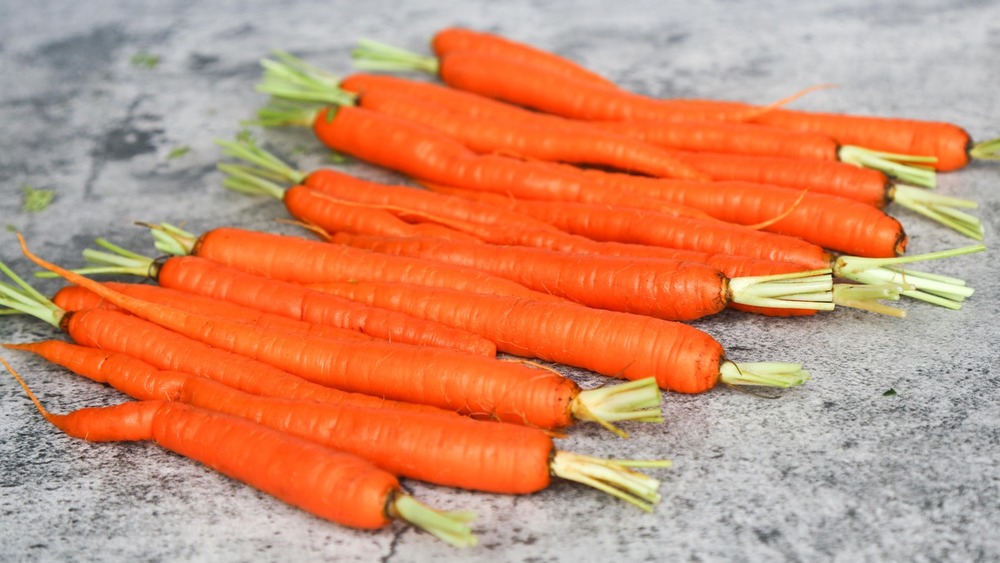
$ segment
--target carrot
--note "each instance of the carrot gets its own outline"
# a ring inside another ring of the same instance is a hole
[[[823,194],[803,194],[786,188],[757,184],[712,182],[711,190],[696,188],[701,182],[649,178],[591,170],[581,171],[571,166],[539,162],[524,162],[498,156],[475,154],[451,138],[425,127],[354,107],[342,106],[318,111],[312,124],[314,134],[328,147],[424,181],[501,193],[529,199],[555,199],[575,201],[590,201],[656,208],[656,201],[668,201],[698,208],[718,219],[743,224],[757,224],[770,221],[767,230],[802,237],[837,251],[864,256],[895,256],[905,250],[906,236],[899,222],[877,209],[852,201]]]
[[[937,121],[796,110],[778,110],[756,117],[755,122],[794,130],[822,132],[836,139],[839,143],[862,145],[880,151],[933,156],[935,160],[929,164],[939,171],[953,171],[964,167],[974,160],[1000,160],[1000,138],[975,142],[964,128],[952,123]],[[727,107],[740,107],[740,104],[728,104]]]
[[[514,41],[497,34],[488,33],[460,27],[449,27],[437,31],[432,37],[431,47],[436,56],[443,57],[453,52],[472,51],[502,56],[537,66],[543,66],[554,72],[564,73],[572,77],[613,88],[618,88],[614,82],[565,58],[520,42]]]
[[[84,408],[62,415],[48,412],[24,381],[3,358],[0,362],[12,373],[44,418],[68,435],[90,441],[152,441],[168,450],[200,463],[315,515],[345,526],[363,529],[381,529],[397,518],[406,521],[455,546],[474,546],[476,541],[467,524],[472,518],[468,513],[441,512],[425,506],[402,490],[396,477],[365,460],[247,420],[184,404],[166,401],[129,402],[113,406]]]
[[[589,255],[510,245],[490,245],[486,251],[481,244],[435,239],[387,239],[375,237],[344,237],[339,240],[371,250],[431,259],[478,269],[508,278],[539,291],[545,291],[591,307],[647,315],[672,320],[692,320],[721,312],[729,303],[801,309],[832,309],[832,280],[827,269],[784,275],[729,279],[721,271],[706,264],[667,259],[621,257],[606,255]]]
[[[262,60],[265,71],[264,79],[257,89],[283,98],[355,106],[415,122],[449,134],[477,152],[494,153],[513,153],[537,159],[597,165],[660,177],[672,177],[696,180],[709,180],[707,175],[681,162],[667,151],[629,137],[598,128],[560,123],[560,127],[551,127],[553,119],[543,120],[525,110],[527,116],[516,120],[475,117],[453,108],[436,103],[394,89],[378,88],[353,93],[341,88],[327,75],[286,54],[281,54],[285,61]]]
[[[36,317],[60,329],[81,345],[128,354],[163,369],[185,371],[208,378],[248,393],[264,396],[348,404],[365,407],[394,408],[442,413],[451,412],[424,405],[411,404],[357,393],[350,393],[317,384],[255,360],[210,346],[126,313],[105,309],[90,309],[78,311],[63,310],[24,282],[0,261],[0,268],[19,285],[21,289],[0,283],[0,306]],[[153,388],[148,391],[155,397],[169,396],[170,388]]]
[[[178,256],[157,260],[126,250],[103,239],[96,242],[113,253],[90,250],[84,250],[84,257],[102,266],[80,269],[80,273],[132,275],[154,279],[163,287],[213,299],[224,309],[228,303],[312,324],[352,330],[384,340],[451,348],[485,356],[495,356],[495,346],[468,333],[378,308],[360,307],[356,303],[306,290],[298,286],[238,270],[213,261],[191,256]],[[205,310],[216,314],[213,307]]]
[[[198,236],[169,225],[163,225],[151,231],[159,239],[158,248],[166,253],[193,256],[261,278],[299,283],[336,280],[383,280],[453,288],[465,291],[485,291],[540,300],[561,300],[556,297],[538,292],[506,279],[465,268],[438,264],[431,261],[402,257],[396,257],[289,235],[283,235],[230,227],[214,228]],[[280,283],[282,294],[292,295],[296,287]]]
[[[35,264],[95,293],[135,315],[213,346],[254,358],[314,382],[345,390],[439,407],[463,413],[549,428],[568,426],[575,420],[599,418],[587,402],[616,394],[616,390],[601,390],[597,393],[584,392],[574,382],[551,370],[449,350],[378,341],[349,343],[261,329],[232,321],[179,311],[117,293],[85,277],[45,261],[29,251],[23,237],[19,236],[23,253]],[[659,404],[659,394],[647,393],[642,407],[612,414],[622,419],[663,420],[651,407]],[[634,389],[629,387],[622,393],[630,393]]]
[[[809,378],[799,364],[777,363],[734,363],[726,358],[721,344],[705,332],[687,324],[640,315],[591,308],[570,302],[546,302],[492,295],[463,293],[453,290],[395,283],[359,282],[309,284],[316,289],[402,311],[473,331],[497,343],[498,349],[511,354],[545,360],[590,370],[603,375],[633,379],[654,376],[662,389],[684,393],[703,393],[720,383],[787,387],[801,384]]]
[[[599,241],[612,241],[631,244],[681,249],[713,255],[721,254],[752,257],[767,260],[793,262],[815,270],[827,267],[833,257],[821,247],[798,238],[750,229],[743,226],[717,221],[703,221],[640,208],[564,201],[529,200],[429,183],[424,186],[433,191],[481,202],[522,213],[560,230]]]
[[[33,352],[78,374],[98,382],[106,383],[138,400],[167,399],[247,419],[364,458],[392,474],[446,486],[506,494],[529,494],[548,487],[553,476],[590,484],[589,479],[596,479],[603,490],[648,511],[659,499],[656,480],[627,468],[631,466],[668,467],[669,461],[602,460],[557,449],[549,433],[525,426],[411,412],[404,414],[378,409],[267,398],[247,394],[207,379],[180,372],[161,371],[140,360],[121,354],[55,341],[7,345],[8,348]],[[175,390],[167,397],[150,397],[145,389],[170,385]],[[165,379],[167,384],[150,385]]]
[[[264,327],[276,328],[290,332],[337,339],[365,341],[373,338],[359,331],[305,322],[288,317],[264,312],[232,303],[182,291],[154,285],[116,282],[103,282],[106,286],[116,291],[136,298],[159,303],[174,308],[191,312],[210,311],[215,315],[237,321]],[[77,286],[64,286],[53,295],[52,300],[56,305],[66,311],[77,311],[94,308],[104,308],[121,312],[125,311],[100,297],[91,291]]]
[[[743,182],[712,182],[712,190],[701,189],[694,183],[663,179],[655,179],[591,170],[584,171],[562,166],[562,170],[614,190],[696,207],[723,221],[746,225],[770,222],[763,228],[767,231],[799,237],[830,250],[858,256],[879,257],[897,256],[905,251],[908,239],[899,221],[878,209],[846,198],[776,186]]]
[[[592,82],[502,56],[475,52],[452,52],[443,57],[427,57],[369,40],[362,40],[354,55],[356,66],[371,70],[417,70],[433,74],[450,86],[517,105],[531,108],[547,113],[584,121],[712,121],[747,122],[775,112],[777,108],[809,91],[805,91],[768,106],[758,106],[686,100],[662,100]],[[916,153],[900,154],[868,149],[866,145],[856,142],[842,152],[851,154],[849,158],[910,179],[933,182],[933,175],[918,168],[937,159],[932,154]]]
[[[877,151],[933,156],[933,166],[940,171],[957,170],[975,159],[1000,160],[1000,138],[975,143],[964,129],[954,124],[936,121],[853,115],[797,110],[776,109],[758,114],[753,121],[803,131],[819,131],[834,137],[841,143],[865,146]],[[454,51],[480,51],[545,67],[554,73],[563,73],[596,86],[613,86],[612,82],[567,59],[531,46],[498,36],[466,30],[442,30],[446,35],[439,52],[436,37],[431,43],[439,59]],[[705,110],[715,107],[717,111],[735,111],[752,105],[704,100],[683,101],[679,102],[699,105]]]
[[[704,112],[685,104],[678,104],[599,84],[562,73],[497,54],[471,51],[453,51],[441,57],[429,57],[370,40],[360,40],[353,53],[355,66],[367,70],[422,71],[438,77],[449,86],[551,114],[583,120],[668,119],[711,119],[745,121],[768,109],[762,108],[736,109],[708,107]]]

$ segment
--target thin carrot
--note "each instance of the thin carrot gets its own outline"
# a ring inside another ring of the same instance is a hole
[[[43,417],[68,435],[90,441],[152,441],[164,448],[202,464],[313,514],[345,526],[364,529],[385,528],[392,519],[402,519],[456,546],[474,546],[476,541],[467,524],[472,519],[469,513],[441,512],[423,505],[402,490],[396,477],[365,460],[247,420],[180,403],[165,401],[129,402],[113,406],[84,408],[62,415],[48,412],[20,376],[4,359],[0,361],[18,381]]]
[[[156,285],[114,282],[103,282],[106,286],[116,291],[136,298],[159,303],[177,309],[192,312],[211,311],[213,315],[250,324],[327,338],[366,341],[374,338],[359,331],[300,321],[289,317],[263,312],[259,310],[195,294]],[[94,308],[104,308],[121,312],[125,311],[100,297],[91,291],[77,286],[64,286],[53,295],[52,300],[56,305],[66,311],[77,311]]]
[[[833,309],[830,269],[756,278],[739,278],[731,280],[716,268],[703,264],[669,259],[639,258],[571,253],[523,246],[490,245],[486,251],[481,244],[437,239],[388,239],[376,237],[344,237],[339,240],[371,250],[430,259],[477,269],[508,278],[539,291],[545,291],[591,307],[647,315],[670,320],[691,320],[718,313],[731,303],[800,309]]]
[[[588,408],[589,392],[584,392],[572,381],[553,371],[450,350],[379,341],[346,343],[262,329],[231,321],[179,311],[117,293],[85,277],[45,261],[29,251],[23,237],[19,235],[22,251],[35,264],[95,293],[138,316],[207,344],[254,358],[312,381],[344,390],[434,406],[469,414],[549,428],[568,426],[578,419],[598,419]],[[658,412],[647,407],[632,409],[630,405],[622,417],[662,420]],[[659,407],[659,396],[650,394],[649,401]]]
[[[515,355],[536,358],[591,370],[604,375],[632,379],[654,376],[662,389],[684,393],[702,393],[721,383],[786,387],[802,384],[809,377],[799,364],[777,363],[736,364],[726,358],[721,344],[705,332],[687,324],[647,316],[596,309],[569,302],[545,302],[501,296],[463,293],[448,289],[393,283],[359,282],[309,284],[316,289],[402,311],[473,331],[497,343],[499,350]]]
[[[564,73],[568,75],[612,88],[618,88],[614,82],[566,58],[521,42],[515,41],[497,34],[453,26],[441,29],[434,33],[431,40],[431,47],[436,56],[442,57],[452,52],[465,51],[473,51],[502,56],[537,66],[543,66],[554,72]]]
[[[60,329],[81,345],[128,354],[163,369],[184,371],[211,379],[248,393],[264,396],[349,404],[358,406],[441,412],[451,412],[424,405],[407,403],[356,393],[351,393],[317,384],[255,360],[202,343],[129,314],[105,309],[90,309],[78,311],[65,311],[33,289],[1,262],[0,267],[20,288],[0,283],[0,305],[37,318]],[[153,388],[148,391],[155,397],[169,396],[172,390]]]
[[[476,117],[453,108],[393,89],[379,88],[352,93],[339,87],[335,80],[289,55],[283,55],[285,62],[262,60],[265,69],[264,80],[257,86],[257,90],[287,99],[355,106],[418,123],[449,134],[477,152],[492,153],[516,153],[529,158],[606,166],[617,169],[660,177],[672,177],[696,180],[709,180],[707,175],[680,161],[667,151],[624,135],[619,135],[605,129],[582,126],[565,121],[558,127],[550,127],[555,118],[543,119],[523,109],[525,116],[514,120]]]
[[[101,238],[96,242],[111,253],[86,249],[83,256],[100,266],[81,269],[80,273],[132,275],[153,279],[162,287],[213,299],[223,308],[229,303],[311,324],[353,330],[384,340],[449,348],[485,356],[495,356],[495,347],[475,335],[379,308],[361,307],[356,303],[309,291],[301,287],[238,270],[213,261],[191,256],[175,256],[157,260],[126,250]],[[214,306],[203,310],[214,313]]]
[[[632,470],[628,466],[668,467],[669,461],[602,460],[557,449],[549,433],[525,426],[411,412],[397,416],[397,411],[260,397],[247,394],[215,382],[183,372],[160,371],[149,364],[126,355],[55,341],[5,345],[12,349],[30,351],[89,379],[108,384],[140,401],[155,398],[182,402],[190,405],[244,418],[366,459],[392,474],[442,485],[503,494],[528,494],[548,487],[552,477],[570,479],[589,484],[594,478],[603,490],[648,511],[659,499],[656,480]],[[151,397],[146,389],[172,387],[170,396]]]

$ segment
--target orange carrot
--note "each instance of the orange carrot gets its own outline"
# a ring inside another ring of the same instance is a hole
[[[103,239],[98,239],[98,244],[114,253],[86,250],[83,255],[92,261],[108,265],[78,270],[83,273],[136,275],[156,280],[162,287],[212,299],[221,308],[237,305],[311,324],[352,330],[384,340],[449,348],[485,356],[495,356],[495,348],[492,344],[465,332],[378,308],[367,307],[331,296],[308,291],[301,287],[238,270],[213,261],[191,256],[178,256],[155,260],[126,250]],[[203,310],[214,313],[214,306]]]
[[[548,487],[553,476],[587,482],[579,477],[594,477],[611,488],[607,492],[647,510],[658,500],[656,480],[627,469],[630,464],[658,468],[669,465],[661,461],[637,462],[597,459],[557,450],[548,432],[524,426],[425,413],[395,411],[261,397],[247,394],[207,379],[182,372],[159,371],[149,364],[126,355],[55,341],[33,343],[5,345],[12,349],[31,351],[93,381],[106,383],[138,400],[165,399],[244,418],[366,459],[392,474],[442,485],[505,494],[528,494]],[[172,388],[168,396],[149,396],[148,388]],[[596,470],[608,470],[606,478],[597,477]],[[573,468],[569,461],[580,464]]]
[[[354,455],[341,452],[245,419],[170,401],[151,401],[129,402],[113,406],[84,408],[62,415],[49,413],[5,359],[0,362],[15,376],[42,415],[57,428],[71,436],[91,441],[152,441],[166,449],[193,460],[315,515],[345,526],[364,529],[384,529],[395,517],[409,522],[456,546],[472,546],[476,541],[467,526],[469,514],[439,512],[421,504],[403,491],[395,476]]]
[[[514,41],[497,34],[483,32],[461,27],[448,27],[438,31],[432,36],[431,47],[436,56],[443,57],[452,52],[471,51],[503,56],[537,66],[543,66],[554,72],[563,73],[596,84],[600,84],[612,88],[617,88],[614,82],[565,58],[520,42]]]
[[[211,311],[213,315],[250,324],[327,338],[365,341],[373,338],[359,331],[300,321],[289,317],[263,312],[259,310],[187,292],[154,285],[116,282],[103,282],[108,287],[119,292],[136,298],[159,303],[174,308],[191,312],[200,312]],[[59,307],[66,311],[77,311],[94,308],[102,308],[124,312],[124,310],[103,299],[91,291],[77,286],[65,286],[53,295],[52,300]]]
[[[431,190],[489,204],[522,213],[560,230],[599,241],[607,241],[681,249],[713,255],[733,255],[796,263],[811,269],[829,267],[832,256],[821,247],[798,238],[760,231],[720,221],[703,221],[640,208],[564,201],[529,200],[509,197],[493,193],[475,191],[424,183]]]
[[[135,315],[210,345],[262,361],[311,381],[345,390],[398,400],[430,405],[469,414],[549,428],[568,426],[576,419],[593,417],[587,410],[587,395],[572,381],[553,371],[450,350],[379,341],[349,343],[262,329],[236,322],[180,311],[123,295],[85,277],[45,261],[30,252],[19,234],[23,253],[37,265],[95,293]],[[629,413],[645,419],[647,412]]]
[[[477,152],[494,153],[515,153],[529,158],[597,165],[660,177],[672,177],[696,180],[709,180],[707,175],[681,162],[667,151],[624,135],[619,135],[605,129],[573,124],[565,120],[557,127],[548,126],[554,118],[545,119],[525,110],[523,117],[516,119],[496,119],[473,116],[460,110],[394,89],[376,88],[353,93],[343,89],[324,73],[287,54],[281,54],[284,62],[269,60],[261,61],[265,68],[264,80],[256,89],[286,99],[354,106],[418,123],[449,134]]]
[[[187,254],[259,277],[298,283],[307,283],[319,281],[378,280],[446,287],[467,291],[483,291],[542,300],[561,300],[556,297],[538,292],[506,279],[465,268],[438,264],[431,261],[393,256],[297,237],[229,227],[217,228],[205,232],[198,236],[170,227],[170,246],[161,246],[164,251],[177,254]],[[281,293],[293,294],[294,287],[281,283]]]
[[[497,54],[471,51],[453,51],[441,57],[428,57],[369,40],[361,40],[353,54],[356,66],[368,70],[424,71],[438,77],[449,86],[551,114],[583,120],[608,120],[651,119],[674,120],[707,119],[745,121],[768,109],[762,108],[719,108],[709,106],[703,110],[699,107],[649,97],[579,78]]]
[[[895,154],[927,155],[934,158],[933,167],[940,171],[957,170],[975,159],[1000,160],[1000,138],[975,143],[963,128],[947,122],[797,110],[776,109],[758,114],[754,121],[795,130],[820,132],[835,138],[839,143],[858,145]],[[597,87],[614,87],[612,82],[567,59],[531,46],[498,36],[469,30],[456,30],[446,29],[439,49],[436,38],[431,42],[439,59],[457,51],[478,51],[544,67],[554,74],[564,74]],[[740,103],[706,100],[677,100],[678,103],[698,107],[702,111],[735,112],[752,106]]]
[[[454,290],[395,283],[360,282],[311,284],[316,289],[433,319],[477,333],[497,343],[498,349],[514,355],[536,358],[591,370],[604,375],[634,379],[654,376],[662,389],[684,393],[700,393],[713,389],[718,383],[781,386],[799,385],[809,377],[799,364],[771,363],[736,364],[725,358],[721,344],[705,332],[687,324],[643,316],[591,308],[570,302],[544,302],[493,295],[461,293]]]
[[[748,278],[729,279],[719,270],[706,264],[661,258],[639,258],[571,253],[523,246],[491,245],[485,251],[482,244],[436,239],[388,239],[376,237],[344,237],[339,240],[374,251],[431,259],[477,269],[508,278],[539,291],[545,291],[591,307],[647,315],[670,320],[691,320],[718,313],[731,303],[800,309],[832,309],[832,280],[826,274],[830,270],[807,271],[797,275],[801,283],[791,283],[789,276],[767,277],[747,286]],[[784,294],[769,283],[784,284]],[[758,295],[767,295],[769,299],[759,300]]]

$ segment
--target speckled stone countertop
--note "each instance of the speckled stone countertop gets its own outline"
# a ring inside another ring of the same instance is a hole
[[[66,437],[43,420],[10,377],[0,381],[0,557],[7,561],[424,561],[457,557],[470,561],[984,561],[1000,559],[1000,396],[997,269],[990,251],[921,268],[963,278],[978,291],[959,312],[907,301],[908,319],[894,319],[846,309],[807,318],[775,319],[729,312],[695,323],[721,341],[733,359],[801,361],[813,372],[813,381],[771,399],[727,389],[664,399],[665,425],[633,424],[627,441],[587,424],[569,430],[560,447],[593,455],[672,458],[676,467],[658,472],[664,499],[651,515],[581,486],[559,481],[543,492],[521,497],[481,494],[407,482],[414,493],[435,507],[476,510],[479,546],[461,552],[401,524],[379,532],[354,531],[325,522],[150,444],[93,444]],[[991,2],[736,2],[624,1],[400,2],[101,2],[0,2],[0,221],[6,228],[0,258],[25,276],[31,272],[10,231],[22,231],[37,253],[63,265],[81,264],[80,251],[101,235],[137,251],[153,253],[147,234],[133,221],[183,222],[195,233],[226,224],[294,233],[278,203],[225,190],[215,166],[221,156],[212,139],[231,138],[266,100],[252,88],[261,75],[257,60],[279,47],[336,73],[350,73],[349,53],[357,38],[367,37],[422,51],[435,29],[458,24],[501,33],[570,57],[634,90],[656,96],[724,98],[766,103],[815,84],[837,84],[796,102],[794,107],[944,120],[965,126],[976,140],[1000,136],[1000,63],[1000,4]],[[54,412],[118,402],[123,396],[18,352],[4,352]],[[979,163],[940,178],[939,192],[977,200],[989,245],[1000,227],[1000,165]],[[907,227],[912,254],[966,245],[968,240],[903,209],[889,208]],[[329,160],[305,130],[258,131],[258,135],[306,170]],[[31,318],[1,317],[0,341],[19,342],[60,336],[55,330]],[[39,213],[22,210],[24,185],[55,191],[53,203]],[[357,162],[348,169],[369,179],[403,180]],[[569,371],[587,387],[600,383],[596,376]],[[45,293],[60,287],[56,280],[36,280]],[[156,57],[156,65],[141,65],[141,55]]]

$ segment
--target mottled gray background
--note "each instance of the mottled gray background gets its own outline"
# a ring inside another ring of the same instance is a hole
[[[252,89],[259,76],[258,59],[276,47],[288,50],[336,73],[350,73],[348,55],[355,40],[366,36],[422,51],[434,30],[454,23],[496,31],[573,58],[635,90],[658,96],[696,96],[769,102],[810,85],[835,82],[839,88],[814,93],[795,107],[948,120],[965,126],[977,140],[1000,135],[1000,63],[1000,4],[991,1],[905,2],[676,1],[358,2],[62,2],[0,2],[0,224],[5,227],[0,258],[25,275],[31,272],[8,230],[21,230],[39,254],[66,265],[80,264],[79,252],[100,235],[145,253],[154,252],[135,220],[184,222],[195,232],[226,224],[291,231],[277,202],[228,192],[221,184],[213,138],[231,138],[265,100]],[[910,318],[899,320],[850,311],[784,320],[728,313],[696,323],[722,341],[734,360],[792,360],[807,363],[815,380],[774,400],[730,390],[665,398],[666,426],[634,425],[626,442],[588,425],[572,429],[561,447],[589,454],[675,459],[676,467],[662,472],[664,500],[652,515],[566,482],[525,498],[479,494],[408,483],[415,493],[437,507],[475,509],[481,546],[459,554],[470,561],[691,560],[998,561],[1000,404],[996,366],[997,271],[991,252],[924,268],[963,277],[979,291],[961,312],[906,302]],[[351,531],[319,520],[148,444],[91,444],[65,437],[44,421],[10,379],[0,383],[0,560],[352,560],[420,561],[460,555],[439,541],[400,525],[376,533]],[[119,394],[49,367],[29,355],[5,353],[56,412],[122,400]],[[989,244],[998,230],[1000,165],[978,164],[941,178],[939,191],[980,201]],[[257,132],[269,146],[305,169],[329,162],[307,131]],[[966,245],[961,237],[894,207],[911,236],[911,253]],[[2,317],[0,340],[23,341],[56,336],[55,330],[30,319]],[[22,185],[55,190],[53,205],[34,215],[20,210]],[[129,61],[140,52],[161,58],[156,68],[140,68]],[[401,180],[358,163],[349,170],[369,178]],[[60,284],[48,279],[37,286],[50,293]],[[587,386],[598,378],[575,374]]]

